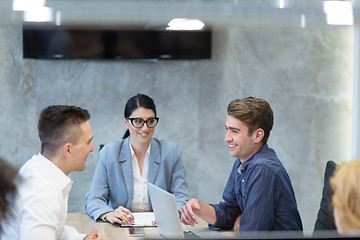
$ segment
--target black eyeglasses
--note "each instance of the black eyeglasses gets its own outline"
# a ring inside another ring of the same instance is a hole
[[[141,128],[146,122],[146,125],[150,128],[154,128],[157,124],[159,120],[158,116],[153,118],[149,118],[146,120],[145,120],[141,118],[128,118],[129,121],[130,119],[131,124],[136,128]]]

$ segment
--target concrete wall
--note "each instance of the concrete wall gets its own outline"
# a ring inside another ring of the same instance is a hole
[[[155,137],[177,142],[182,149],[191,196],[213,204],[220,201],[223,189],[234,161],[228,154],[227,146],[224,142],[225,130],[226,107],[230,100],[251,95],[266,99],[272,105],[275,115],[275,124],[268,144],[276,150],[291,177],[305,229],[311,231],[314,225],[322,191],[324,167],[328,159],[338,162],[349,160],[351,152],[351,138],[353,59],[353,27],[342,27],[307,29],[290,29],[277,27],[265,29],[259,28],[230,28],[215,31],[213,35],[213,56],[211,60],[191,61],[163,61],[152,63],[124,61],[63,60],[34,60],[22,58],[22,39],[21,26],[0,26],[0,155],[19,167],[40,149],[36,126],[39,113],[45,107],[51,104],[62,104],[77,105],[88,109],[92,115],[91,122],[96,149],[89,158],[84,172],[70,174],[74,182],[69,201],[69,212],[84,212],[84,196],[88,191],[98,156],[98,144],[120,140],[125,130],[122,121],[124,105],[129,97],[140,92],[150,95],[157,105],[160,122],[156,128]]]

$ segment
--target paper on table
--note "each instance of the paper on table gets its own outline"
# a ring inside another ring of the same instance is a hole
[[[135,220],[134,219],[134,224],[121,224],[122,227],[139,227],[154,226],[152,223],[155,219],[154,213],[152,212],[136,212],[131,214],[135,215],[134,216]]]

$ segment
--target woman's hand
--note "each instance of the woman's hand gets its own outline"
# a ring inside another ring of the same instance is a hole
[[[133,224],[134,222],[134,217],[130,210],[124,207],[120,206],[113,212],[106,215],[105,220],[109,221],[110,223],[129,224]]]

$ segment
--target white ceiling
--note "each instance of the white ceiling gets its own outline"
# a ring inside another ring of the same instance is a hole
[[[326,27],[326,16],[323,10],[323,0],[116,0],[47,0],[45,6],[49,7],[56,13],[61,16],[61,24],[84,25],[116,25],[135,24],[164,23],[176,17],[181,18],[197,18],[214,27],[229,26],[274,27],[278,26],[283,27],[301,27],[301,23],[305,17],[306,27]],[[16,12],[12,10],[12,0],[0,0],[0,24],[13,24],[22,23],[23,19],[23,12]],[[354,0],[354,23],[359,25],[360,21],[360,0]]]

